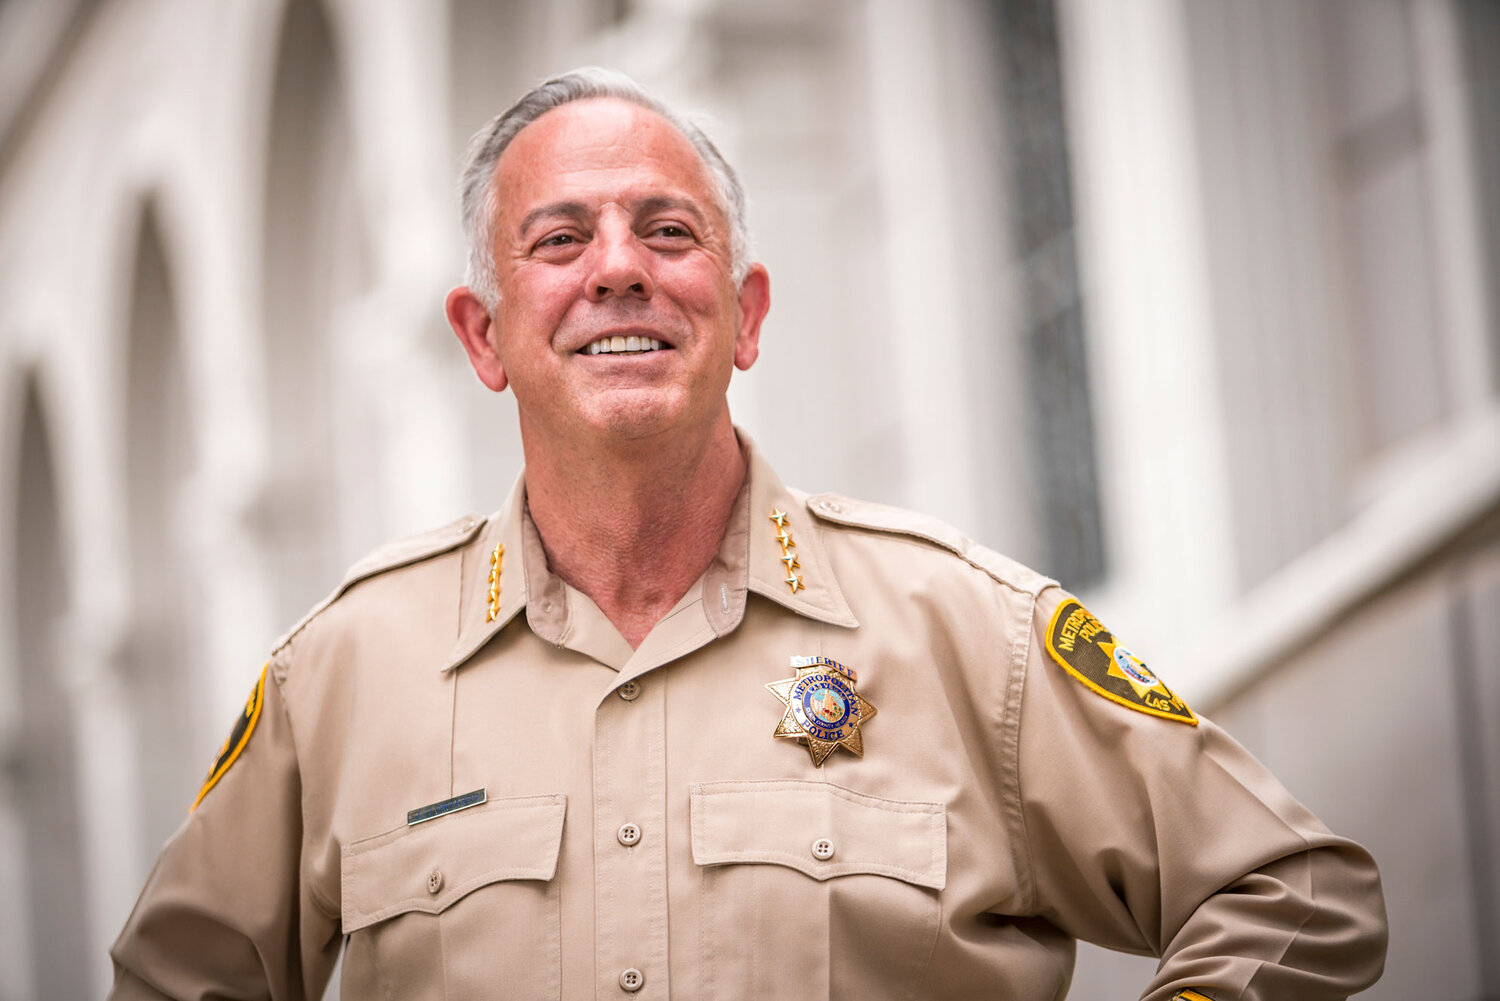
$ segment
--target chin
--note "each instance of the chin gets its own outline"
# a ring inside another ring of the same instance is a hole
[[[680,406],[668,405],[666,401],[620,400],[615,405],[604,407],[587,418],[588,424],[599,434],[620,440],[641,440],[654,438],[671,431],[682,424],[685,414]]]

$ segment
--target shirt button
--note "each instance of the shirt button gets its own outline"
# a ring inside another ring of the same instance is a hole
[[[644,974],[636,968],[629,968],[621,973],[619,980],[620,985],[623,990],[630,993],[638,992],[644,985]]]
[[[443,877],[441,873],[438,869],[434,869],[429,876],[427,880],[427,889],[430,894],[436,894],[441,890],[443,883]]]
[[[632,823],[625,823],[617,830],[617,837],[620,843],[627,847],[634,847],[641,839],[641,831],[639,827]]]
[[[621,685],[618,690],[619,697],[626,701],[634,701],[641,693],[642,688],[640,684],[634,680],[630,680]]]
[[[835,850],[833,842],[825,837],[814,841],[811,848],[812,855],[819,860],[825,861],[833,857]]]

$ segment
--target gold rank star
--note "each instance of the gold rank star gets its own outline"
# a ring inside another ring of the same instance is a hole
[[[785,706],[784,714],[773,732],[773,737],[801,741],[806,745],[814,766],[819,767],[835,749],[841,747],[861,758],[864,752],[862,726],[877,714],[876,707],[856,691],[856,672],[826,657],[791,657],[791,664],[796,670],[794,677],[765,685]]]
[[[500,582],[504,549],[502,544],[497,543],[490,557],[489,586],[487,598],[486,622],[493,622],[498,615],[500,600]]]
[[[796,546],[790,527],[788,514],[778,508],[773,508],[770,514],[770,520],[776,525],[777,531],[776,537],[781,548],[781,561],[786,564],[788,576],[784,579],[793,595],[800,589],[806,589],[801,576],[795,572],[801,565],[793,551]]]

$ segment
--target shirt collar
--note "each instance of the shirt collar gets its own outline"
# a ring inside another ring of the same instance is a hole
[[[806,508],[806,495],[785,486],[745,432],[736,429],[747,461],[747,479],[735,502],[722,543],[709,567],[674,609],[643,643],[638,656],[667,638],[655,635],[698,601],[711,638],[731,633],[743,619],[748,593],[753,592],[805,617],[850,629],[858,625],[839,586],[818,523]],[[586,596],[572,588],[549,570],[541,540],[526,508],[524,472],[517,480],[504,507],[488,519],[477,540],[465,551],[459,635],[442,668],[445,672],[462,665],[525,607],[528,626],[537,637],[555,645],[570,647],[618,668],[631,657],[631,649]],[[497,568],[492,595],[490,571]]]
[[[786,487],[743,430],[738,432],[749,462],[748,488],[741,493],[748,501],[744,515],[743,530],[748,539],[748,551],[739,565],[747,578],[749,589],[799,614],[836,626],[852,628],[859,626],[843,594],[827,553],[821,525],[806,507],[807,494]],[[795,563],[789,566],[784,556],[795,553]],[[780,526],[774,515],[782,515]]]

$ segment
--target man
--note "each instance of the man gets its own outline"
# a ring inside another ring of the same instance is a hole
[[[1078,938],[1163,958],[1147,999],[1342,999],[1379,976],[1386,937],[1376,868],[1361,848],[1328,832],[1235,743],[1183,703],[1084,608],[1050,581],[914,513],[787,489],[730,419],[724,396],[732,368],[750,368],[770,299],[766,270],[746,261],[742,197],[732,171],[704,137],[619,75],[590,69],[543,83],[476,138],[464,187],[470,282],[448,295],[447,314],[482,382],[516,394],[527,470],[503,509],[376,552],[278,645],[187,822],[167,846],[115,948],[116,997],[307,997],[320,994],[343,943],[343,998],[1062,998]]]

